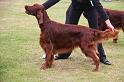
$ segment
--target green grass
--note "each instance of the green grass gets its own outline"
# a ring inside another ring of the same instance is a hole
[[[26,4],[41,3],[45,1],[46,0],[0,0],[0,82],[124,82],[124,77],[123,79],[124,73],[124,57],[123,53],[124,47],[124,36],[123,32],[120,33],[119,38],[118,44],[116,44],[112,43],[112,40],[111,40],[104,42],[104,45],[107,56],[113,63],[113,65],[109,66],[104,65],[100,63],[100,68],[99,72],[93,72],[91,71],[93,67],[90,62],[84,55],[82,56],[80,49],[75,49],[69,59],[65,60],[59,60],[55,61],[53,66],[49,69],[45,70],[41,70],[39,69],[44,60],[40,58],[44,53],[40,46],[38,42],[39,38],[40,29],[38,27],[36,19],[34,17],[26,15],[24,12],[24,5]],[[47,10],[50,17],[50,18],[59,22],[64,23],[66,9],[67,9],[70,2],[66,0],[61,0],[60,2],[51,8]],[[122,10],[124,9],[124,2],[116,1],[111,2],[113,3],[107,2],[103,2],[104,7],[115,9]],[[82,17],[79,23],[83,25],[83,24],[87,25],[86,19]]]

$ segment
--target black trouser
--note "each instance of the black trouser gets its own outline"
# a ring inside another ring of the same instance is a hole
[[[84,13],[85,17],[88,21],[89,27],[94,29],[98,29],[98,23],[96,13],[96,11],[94,7],[84,8],[83,9],[82,5],[79,5],[75,6],[72,4],[71,4],[68,9],[66,13],[66,19],[65,23],[68,24],[73,24],[77,25],[79,21],[81,14]],[[102,43],[101,43],[97,45],[97,47],[99,54],[100,60],[105,59],[106,59],[106,56],[103,48]],[[61,59],[65,59],[69,57],[71,54],[71,52],[63,54],[59,54],[59,56]]]

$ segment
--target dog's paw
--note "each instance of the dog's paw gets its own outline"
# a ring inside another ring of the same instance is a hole
[[[47,63],[43,63],[40,69],[42,70],[43,69],[44,70],[50,67],[47,65],[45,64]]]
[[[113,43],[117,43],[117,40],[113,39]]]
[[[94,68],[96,69],[91,70],[94,72],[98,72],[98,69]]]
[[[92,65],[95,65],[94,61],[93,63],[92,61]]]

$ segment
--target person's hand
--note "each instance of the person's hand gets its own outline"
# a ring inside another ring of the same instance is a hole
[[[105,22],[108,28],[112,30],[113,32],[115,29],[113,25],[112,25],[109,19],[108,18]]]

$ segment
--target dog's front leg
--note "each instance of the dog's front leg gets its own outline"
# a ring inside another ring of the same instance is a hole
[[[43,63],[41,69],[45,69],[50,68],[54,59],[53,48],[54,47],[50,44],[46,44],[45,50],[44,48],[46,54],[45,63]]]

